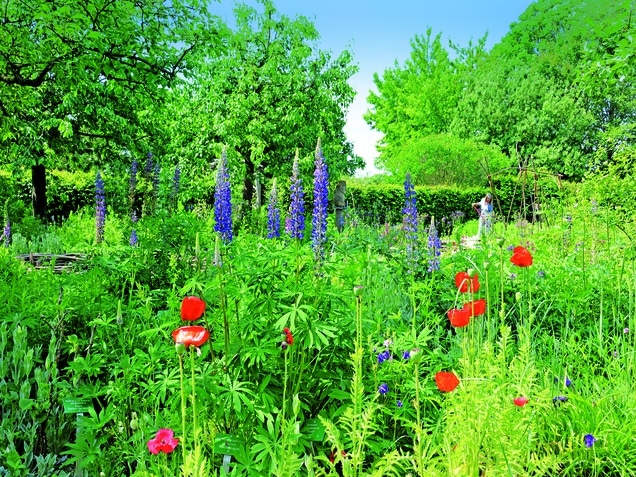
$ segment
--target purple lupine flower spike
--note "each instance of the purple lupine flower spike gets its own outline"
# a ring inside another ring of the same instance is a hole
[[[232,221],[231,190],[230,185],[226,151],[224,150],[218,167],[215,190],[214,211],[215,223],[214,230],[219,233],[222,239],[226,243],[231,242],[233,237],[232,232]]]
[[[428,236],[427,249],[428,247],[428,271],[432,272],[440,269],[440,262],[439,257],[441,253],[442,244],[433,220],[432,219],[429,227]]]
[[[276,184],[276,179],[274,178],[270,192],[269,197],[267,209],[268,221],[268,231],[267,238],[280,238],[280,211],[278,203],[278,196]]]
[[[10,221],[8,217],[5,218],[5,223],[3,231],[3,235],[4,243],[5,247],[9,247],[10,243],[11,235],[11,226]]]
[[[96,239],[97,243],[102,243],[104,236],[104,229],[106,210],[104,188],[104,182],[99,171],[98,171],[96,176],[95,187],[96,213]]]
[[[321,261],[324,257],[324,245],[326,241],[328,197],[328,186],[329,186],[327,166],[323,155],[319,138],[317,145],[315,156],[314,189],[314,203],[312,219],[312,246],[316,261]]]
[[[8,210],[9,198],[5,201],[4,210],[4,226],[3,233],[0,237],[3,241],[5,247],[9,247],[11,239],[11,225]]]
[[[286,220],[286,231],[292,239],[303,239],[304,235],[305,222],[304,215],[304,194],[301,177],[299,171],[299,158],[297,149],[294,160],[290,188],[291,199],[288,216]]]
[[[145,168],[144,169],[144,173],[146,176],[150,176],[153,170],[153,156],[152,152],[148,152],[146,160]]]
[[[130,236],[129,243],[131,247],[134,247],[138,245],[138,238],[136,230],[133,228]]]
[[[154,168],[152,178],[152,183],[153,195],[155,199],[157,198],[159,194],[160,177],[161,167],[160,165],[157,161],[154,165]]]
[[[410,273],[414,272],[415,267],[417,260],[417,244],[418,234],[417,236],[418,224],[416,194],[412,183],[410,174],[407,172],[404,183],[405,197],[405,206],[403,210],[403,226],[406,237],[406,253],[407,263]]]

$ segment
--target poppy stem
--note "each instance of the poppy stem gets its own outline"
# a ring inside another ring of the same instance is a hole
[[[420,398],[419,366],[419,362],[415,362],[414,366],[415,394],[416,424],[416,441],[415,445],[416,453],[417,471],[419,475],[424,475],[424,471],[422,457],[422,430],[421,421]]]
[[[283,392],[282,415],[282,420],[281,427],[284,429],[285,416],[286,406],[287,382],[288,376],[288,347],[284,352],[284,383]]]
[[[505,324],[504,323],[505,310],[504,293],[504,282],[503,251],[503,245],[501,245],[499,254],[500,256],[500,292],[501,296],[500,301],[500,311],[499,316],[500,314],[501,325]]]
[[[223,317],[225,354],[224,359],[224,372],[228,372],[229,362],[229,325],[228,316],[226,295],[224,289],[224,285],[223,274],[219,266],[218,276],[219,282],[219,299]]]
[[[193,420],[193,429],[194,441],[195,455],[198,455],[198,428],[197,424],[196,401],[196,394],[195,371],[195,352],[194,346],[191,346],[190,353],[191,375],[191,397]]]
[[[528,267],[526,267],[525,272],[526,274],[525,279],[528,290],[528,315],[529,327],[533,326],[532,325],[533,318],[532,295],[532,287],[530,283],[529,278]]]
[[[490,309],[490,304],[491,300],[490,293],[490,281],[489,267],[485,267],[485,277],[486,299],[486,322],[485,326],[487,329],[487,339],[489,343],[491,340],[491,333],[492,329],[490,317],[491,316]]]
[[[180,370],[180,377],[181,399],[181,409],[182,431],[182,448],[183,464],[185,467],[186,459],[186,403],[185,392],[184,373],[184,369],[183,358],[181,354],[178,355],[179,360]]]

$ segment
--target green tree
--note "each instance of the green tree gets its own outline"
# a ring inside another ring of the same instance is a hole
[[[242,177],[244,205],[252,204],[255,180],[291,174],[292,159],[297,147],[305,157],[306,171],[311,167],[316,141],[320,138],[331,175],[350,174],[364,165],[362,159],[354,155],[352,146],[343,132],[346,112],[356,93],[347,81],[357,70],[349,51],[344,51],[335,59],[317,47],[318,33],[312,22],[302,16],[291,19],[278,13],[270,0],[261,0],[259,9],[243,5],[235,7],[236,26],[228,33],[224,53],[216,58],[201,57],[201,75],[177,93],[175,100],[171,153],[188,165],[183,170],[203,171],[209,164],[209,149],[219,155],[222,147],[227,147],[227,153],[234,171],[232,175]]]
[[[41,217],[46,217],[46,167],[58,164],[61,156],[72,166],[89,167],[92,161],[101,166],[119,158],[124,151],[136,153],[156,145],[160,130],[150,111],[164,103],[166,91],[188,72],[190,55],[199,47],[217,44],[217,28],[204,3],[197,0],[173,2],[158,0],[64,0],[25,2],[8,0],[3,3],[0,22],[0,143],[5,153],[5,160],[31,167],[34,189],[34,212]]]
[[[502,152],[523,165],[531,158],[534,166],[547,168],[552,171],[575,177],[582,161],[583,151],[581,147],[581,140],[592,119],[579,100],[557,82],[525,67],[512,67],[508,64],[498,63],[475,72],[473,88],[465,92],[459,104],[452,131],[460,137],[471,138],[486,144],[496,145]]]
[[[406,142],[400,147],[395,147],[390,161],[385,162],[396,177],[404,177],[406,173],[410,173],[415,184],[422,185],[449,185],[466,186],[485,185],[487,174],[501,171],[510,167],[510,159],[494,146],[490,146],[473,140],[465,140],[447,133],[424,135]]]
[[[374,80],[378,93],[371,92],[367,98],[372,107],[364,117],[371,127],[383,133],[383,138],[378,147],[379,152],[378,166],[400,177],[410,171],[416,183],[428,183],[438,181],[442,183],[464,182],[469,177],[474,178],[474,173],[462,178],[449,170],[432,171],[432,167],[443,166],[442,157],[472,157],[474,153],[467,153],[474,145],[468,144],[460,145],[457,138],[450,137],[448,133],[469,74],[484,55],[485,36],[476,44],[463,49],[451,44],[452,55],[441,43],[441,34],[433,37],[430,27],[424,36],[417,36],[411,41],[412,51],[404,66],[397,65],[384,71],[382,76],[376,74]],[[475,161],[461,171],[471,169],[481,170]],[[488,148],[482,148],[482,154]]]
[[[586,172],[595,166],[598,148],[606,149],[610,160],[614,149],[605,145],[608,139],[617,137],[617,128],[624,130],[617,145],[632,140],[634,101],[632,91],[633,63],[627,46],[631,27],[631,2],[608,0],[538,0],[529,7],[471,77],[470,85],[463,94],[452,129],[457,134],[500,146],[503,152],[517,158],[522,163],[528,162],[573,179],[581,179]],[[615,54],[623,45],[626,49],[617,63]]]
[[[371,126],[385,134],[380,146],[380,165],[392,172],[408,167],[408,162],[424,156],[423,148],[437,143],[437,139],[425,140],[427,134],[448,133],[463,140],[474,140],[499,149],[521,165],[530,164],[573,179],[581,179],[587,172],[611,163],[616,153],[633,146],[635,137],[634,116],[636,101],[633,91],[636,68],[636,50],[631,39],[634,35],[634,3],[627,0],[536,0],[511,27],[509,33],[486,55],[478,46],[451,60],[437,38],[431,40],[430,29],[425,40],[414,41],[411,58],[404,66],[387,70],[381,79],[376,76],[377,93],[368,98],[373,108],[365,117]]]

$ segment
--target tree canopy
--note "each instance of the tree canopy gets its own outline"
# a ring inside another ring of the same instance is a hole
[[[218,44],[217,27],[206,7],[198,1],[166,2],[159,0],[146,0],[139,2],[128,0],[58,0],[50,2],[4,2],[0,24],[0,102],[2,142],[9,151],[8,159],[37,163],[62,152],[74,157],[89,152],[97,159],[107,153],[104,148],[116,154],[123,150],[147,150],[152,144],[153,125],[146,120],[148,111],[154,104],[163,102],[166,90],[183,75],[187,75],[192,54],[197,48]]]
[[[46,193],[45,168],[53,164],[85,169],[94,164],[102,166],[119,158],[123,152],[136,153],[156,145],[160,129],[150,113],[165,101],[166,91],[189,72],[191,54],[203,46],[219,45],[216,23],[203,3],[196,0],[165,2],[161,0],[66,0],[25,2],[8,0],[3,2],[0,23],[0,140],[5,152],[5,161],[32,166],[36,215],[46,217]]]
[[[282,174],[289,176],[295,151],[299,149],[306,159],[307,171],[312,163],[316,141],[319,137],[332,174],[351,174],[364,163],[353,152],[353,147],[343,132],[346,112],[356,93],[347,81],[357,70],[350,52],[344,51],[333,60],[330,53],[319,49],[317,45],[319,35],[313,23],[301,16],[293,19],[278,13],[272,1],[262,1],[259,9],[243,5],[235,8],[235,27],[227,32],[224,42],[224,54],[202,57],[198,76],[174,96],[177,103],[173,125],[172,154],[193,166],[184,169],[201,170],[201,161],[209,161],[206,151],[224,147],[244,181],[243,199],[250,204],[256,178],[267,179]]]
[[[120,167],[152,150],[159,161],[181,162],[186,177],[210,168],[210,163],[225,147],[234,169],[245,179],[244,197],[249,203],[256,177],[270,177],[282,171],[289,172],[296,147],[306,154],[308,164],[318,138],[322,139],[324,153],[334,174],[351,173],[364,164],[344,135],[345,114],[356,93],[346,81],[358,70],[348,50],[335,57],[317,47],[318,33],[308,18],[300,17],[292,19],[278,14],[271,0],[259,1],[259,9],[238,5],[233,29],[212,14],[211,4],[197,0],[166,2],[162,0],[59,0],[48,2],[21,2],[8,0],[0,14],[0,144],[7,162],[33,166],[35,190],[45,196],[44,167],[53,166],[87,170],[92,167]],[[38,213],[45,215],[46,202]]]
[[[586,172],[610,163],[618,149],[634,148],[634,110],[633,79],[636,66],[632,38],[634,31],[632,2],[624,0],[538,0],[530,5],[501,41],[486,53],[481,42],[475,48],[462,50],[450,45],[454,58],[441,46],[438,36],[433,40],[429,29],[428,42],[414,41],[411,58],[403,67],[397,65],[376,78],[377,94],[369,94],[371,108],[366,117],[369,124],[385,135],[380,147],[379,165],[392,173],[407,167],[421,168],[415,161],[424,161],[427,142],[424,138],[444,133],[457,140],[476,141],[494,147],[508,156],[511,164],[532,165],[572,179],[581,179]],[[434,121],[443,116],[446,121]]]

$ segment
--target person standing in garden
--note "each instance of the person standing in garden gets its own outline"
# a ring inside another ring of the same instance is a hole
[[[478,236],[481,237],[484,233],[487,234],[491,232],[492,226],[492,216],[494,211],[492,201],[492,193],[487,193],[481,201],[472,204],[473,208],[477,211],[479,215],[479,219]]]

